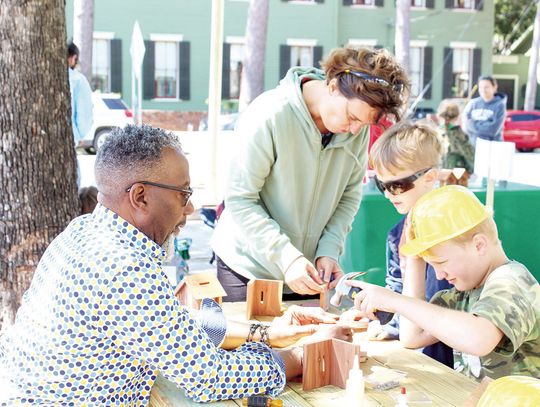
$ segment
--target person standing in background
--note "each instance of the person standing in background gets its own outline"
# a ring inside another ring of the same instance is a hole
[[[67,58],[71,98],[72,116],[72,123],[75,147],[78,143],[91,128],[93,121],[93,105],[91,95],[91,89],[87,78],[75,68],[78,62],[79,54],[79,49],[72,41],[68,45],[68,53]]]
[[[506,103],[507,97],[505,94],[497,92],[497,82],[492,76],[481,76],[478,81],[478,89],[480,96],[469,101],[464,110],[463,115],[463,128],[469,137],[473,146],[475,146],[477,138],[493,141],[502,141],[502,132],[504,120],[506,112]]]
[[[461,128],[459,124],[459,115],[460,117],[459,107],[455,102],[443,101],[439,106],[437,113],[439,120],[439,126],[443,132],[443,136],[447,149],[446,153],[443,158],[442,168],[449,169],[458,168],[465,168],[470,175],[474,172],[474,158],[475,150],[468,137]]]

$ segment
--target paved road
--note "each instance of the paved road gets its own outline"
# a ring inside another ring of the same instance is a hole
[[[180,132],[179,136],[181,140],[189,161],[192,185],[195,190],[193,201],[196,208],[212,203],[210,195],[205,189],[210,171],[210,139],[207,133],[201,132]],[[195,271],[215,270],[215,266],[207,264],[212,254],[209,243],[212,231],[213,230],[196,217],[192,217],[181,234],[193,238],[193,245],[190,251],[192,258],[190,265],[191,269]],[[540,186],[540,149],[530,153],[516,153],[513,164],[513,173],[510,181]],[[219,154],[218,161],[218,185],[224,185],[229,158],[234,148],[234,143],[232,132],[227,132],[220,140],[218,147]],[[81,186],[94,185],[93,167],[95,159],[95,155],[78,155],[81,172]]]

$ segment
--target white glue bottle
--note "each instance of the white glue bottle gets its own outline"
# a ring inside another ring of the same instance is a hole
[[[394,406],[397,407],[408,407],[407,401],[407,397],[406,388],[401,386],[400,393],[398,396],[398,403]]]
[[[346,406],[352,406],[359,407],[363,406],[364,402],[364,398],[365,386],[363,374],[362,370],[359,368],[359,364],[358,355],[355,354],[352,368],[350,369],[348,378],[346,382],[345,395],[345,401],[347,402]]]

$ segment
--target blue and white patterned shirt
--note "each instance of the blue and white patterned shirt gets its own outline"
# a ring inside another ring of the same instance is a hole
[[[0,339],[0,405],[59,405],[76,406],[147,405],[152,387],[158,371],[185,391],[186,396],[197,401],[208,401],[241,397],[250,394],[266,393],[275,396],[282,391],[286,381],[283,360],[263,343],[248,343],[233,351],[220,350],[216,345],[224,338],[224,332],[215,331],[211,338],[190,313],[174,299],[173,290],[161,268],[164,252],[162,248],[115,213],[99,204],[93,213],[75,219],[49,246],[39,264],[30,288],[25,294],[14,325]],[[215,306],[211,312],[216,319]]]

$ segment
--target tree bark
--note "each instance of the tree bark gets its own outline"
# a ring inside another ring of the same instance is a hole
[[[245,109],[249,103],[264,91],[264,75],[265,53],[267,34],[269,0],[250,0],[246,29],[246,46],[241,81],[239,101],[239,110],[241,111]]]
[[[3,0],[0,4],[0,43],[2,47],[0,54],[0,189],[3,193],[0,214],[0,329],[4,329],[13,322],[16,311],[20,304],[22,295],[29,285],[38,262],[49,243],[79,211],[76,181],[76,165],[71,122],[71,108],[66,59],[65,0]]]
[[[409,69],[409,53],[410,45],[409,47],[410,33],[410,10],[411,0],[396,0],[396,16],[395,39],[395,52],[397,61],[408,71]]]
[[[537,75],[539,54],[540,40],[540,9],[539,2],[536,0],[536,7],[537,7],[533,33],[533,40],[531,49],[529,66],[524,105],[524,110],[534,110],[535,106],[537,85],[538,83],[538,79]]]
[[[93,31],[94,23],[94,0],[74,0],[73,7],[74,7],[73,20],[73,42],[79,47],[80,53],[80,70],[86,77],[91,84],[92,72]]]

